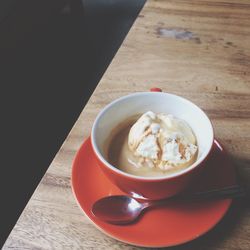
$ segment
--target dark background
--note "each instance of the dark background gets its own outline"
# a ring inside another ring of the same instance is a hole
[[[0,190],[1,194],[0,209],[0,247],[4,242],[33,192],[67,135],[122,42],[143,5],[145,0],[21,0],[0,0],[0,116],[1,132],[0,143],[1,147],[0,176]]]

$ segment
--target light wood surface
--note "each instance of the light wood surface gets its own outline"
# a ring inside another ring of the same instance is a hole
[[[149,0],[145,6],[111,64],[52,163],[26,207],[5,244],[4,249],[138,249],[112,239],[97,230],[84,216],[77,205],[72,194],[70,184],[72,161],[83,140],[89,136],[92,124],[99,111],[107,104],[118,97],[138,91],[144,91],[152,87],[160,87],[166,92],[174,93],[189,99],[204,109],[213,122],[216,136],[226,147],[244,179],[250,182],[250,1],[230,1],[226,0],[214,1],[208,0],[200,1],[182,0],[178,1],[170,0]],[[234,205],[232,209],[222,223],[204,237],[182,246],[172,249],[217,250],[250,249],[250,205],[246,201]]]

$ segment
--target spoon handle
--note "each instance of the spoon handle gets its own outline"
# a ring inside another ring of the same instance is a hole
[[[246,195],[246,188],[242,186],[236,185],[232,185],[234,186],[229,186],[221,188],[215,189],[214,189],[207,191],[197,192],[189,194],[182,194],[176,197],[176,199],[187,200],[191,200],[210,199],[218,199],[237,198],[242,197]]]
[[[193,201],[198,200],[219,199],[237,198],[245,196],[247,192],[246,188],[238,185],[232,185],[234,186],[229,186],[221,188],[209,190],[210,191],[205,191],[190,193],[185,193],[177,195],[168,199],[161,200],[155,201],[149,201],[143,202],[143,203],[145,207],[163,205],[170,202],[171,201]]]

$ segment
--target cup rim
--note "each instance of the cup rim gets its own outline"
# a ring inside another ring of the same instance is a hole
[[[195,168],[200,166],[207,158],[211,152],[214,140],[214,129],[212,124],[210,120],[204,111],[199,107],[195,104],[189,100],[183,97],[165,92],[138,92],[134,93],[120,97],[111,102],[102,109],[97,116],[93,124],[91,132],[91,144],[95,154],[99,160],[103,163],[103,165],[114,172],[127,178],[136,180],[145,181],[152,181],[167,180],[181,176],[186,174],[194,170]],[[110,107],[114,106],[117,103],[131,97],[140,96],[145,94],[160,95],[164,95],[171,96],[175,98],[178,98],[183,101],[194,106],[202,112],[205,116],[211,128],[212,136],[211,143],[210,141],[209,149],[205,155],[188,167],[176,172],[172,173],[168,175],[154,177],[146,176],[138,176],[131,174],[125,172],[117,168],[108,162],[102,155],[94,139],[94,135],[96,130],[96,128],[100,119]]]

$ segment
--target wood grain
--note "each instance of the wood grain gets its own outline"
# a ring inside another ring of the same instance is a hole
[[[134,92],[147,90],[151,87],[159,87],[168,92],[180,95],[191,100],[205,110],[214,124],[216,136],[225,146],[229,152],[244,180],[250,182],[250,1],[208,0],[199,0],[195,1],[185,0],[149,0],[145,6],[114,59],[80,116],[30,200],[5,244],[4,249],[136,249],[138,248],[121,243],[106,236],[94,228],[82,214],[73,197],[70,186],[70,181],[72,161],[83,140],[90,134],[91,125],[99,111],[107,104],[118,97]],[[195,241],[172,249],[186,249],[245,250],[250,249],[250,206],[248,202],[237,202],[223,221],[213,230],[206,235]]]

